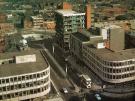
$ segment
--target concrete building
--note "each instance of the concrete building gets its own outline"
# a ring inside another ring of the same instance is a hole
[[[108,83],[115,84],[123,83],[128,82],[135,80],[135,66],[134,68],[135,62],[135,48],[129,49],[122,50],[124,49],[122,48],[119,49],[117,47],[110,48],[105,48],[105,46],[104,36],[100,35],[94,35],[93,37],[92,33],[85,31],[81,31],[83,32],[78,32],[71,35],[71,40],[70,44],[71,48],[71,53],[80,60],[84,62],[92,71],[96,73],[97,77],[98,76],[104,81]],[[120,37],[122,38],[119,40],[124,40],[124,37],[118,34],[120,33],[116,33],[119,35],[114,37],[116,38],[116,39]],[[112,41],[112,45],[116,45],[119,44],[119,43]],[[111,40],[116,40],[112,38]],[[116,51],[112,51],[112,50],[116,50]],[[119,50],[118,52],[117,49]],[[117,27],[116,30],[117,31]],[[115,32],[114,34],[116,34]],[[123,47],[123,45],[121,46]]]
[[[0,101],[17,101],[31,99],[38,97],[40,97],[46,95],[50,92],[50,66],[44,56],[44,59],[42,55],[40,52],[41,51],[32,50],[28,50],[30,51],[16,52],[0,54],[1,59],[0,60],[0,97]]]
[[[100,28],[101,32],[102,37],[103,35],[103,39],[105,42],[105,47],[113,51],[120,51],[124,49],[125,47],[125,39],[124,28],[123,30],[120,26],[112,25],[107,25],[109,26],[105,26]]]
[[[39,28],[43,27],[43,23],[44,21],[42,16],[40,15],[36,16],[32,16],[32,24],[34,28]]]
[[[55,26],[56,30],[56,33],[57,31],[56,36],[57,42],[60,47],[66,50],[70,49],[69,48],[69,42],[70,34],[76,32],[81,29],[84,29],[85,27],[85,13],[80,13],[70,10],[57,10],[55,13],[56,27]]]
[[[15,30],[14,25],[11,23],[0,23],[0,35],[5,35],[5,33],[11,32]]]
[[[70,39],[70,52],[74,54],[79,60],[82,60],[82,52],[83,48],[82,50],[83,45],[93,43],[95,46],[96,48],[98,44],[94,43],[98,41],[101,43],[103,43],[103,37],[99,35],[93,35],[87,31],[86,30],[82,30],[82,31],[75,33],[71,34]],[[104,47],[103,45],[102,47]]]

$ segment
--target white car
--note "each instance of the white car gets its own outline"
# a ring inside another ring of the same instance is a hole
[[[101,101],[101,96],[99,94],[95,94],[96,99],[99,101]]]
[[[62,89],[65,94],[69,93],[68,92],[67,88],[64,88]]]

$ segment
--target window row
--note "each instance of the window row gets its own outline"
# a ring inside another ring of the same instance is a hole
[[[89,67],[90,67],[96,72],[101,74],[99,75],[101,75],[106,78],[111,79],[121,79],[130,77],[134,77],[135,76],[135,72],[126,74],[118,75],[112,75],[105,73],[100,70],[101,66],[100,65],[100,69],[97,65],[97,64],[94,63],[86,58],[84,58],[85,62],[88,63]],[[120,70],[116,69],[113,69],[115,70],[111,69],[113,73],[114,72],[117,72],[121,70],[123,73],[123,71],[125,68],[123,70],[119,69]],[[135,67],[129,67],[125,69],[127,70],[125,71],[130,70],[134,70],[135,68]],[[108,68],[108,70],[109,70],[109,69]]]
[[[49,87],[49,85],[45,85],[47,86],[41,88],[35,89],[24,91],[13,93],[4,95],[0,95],[0,100],[2,100],[14,98],[20,96],[20,97],[23,96],[27,96],[32,94],[36,94],[44,91],[48,89]]]
[[[14,82],[21,81],[28,80],[36,78],[39,78],[45,76],[49,73],[48,69],[47,71],[41,73],[29,75],[21,76],[15,77],[4,79],[0,79],[0,84],[2,84]]]
[[[4,91],[8,91],[22,89],[23,88],[34,87],[40,85],[42,85],[49,81],[49,78],[45,78],[47,79],[43,79],[39,81],[37,81],[25,83],[15,85],[3,86],[5,87],[0,87],[0,92]]]
[[[135,76],[135,71],[134,73],[130,73],[121,75],[115,75],[103,74],[105,78],[112,79],[122,79],[126,78],[133,77]]]
[[[83,51],[84,49],[83,55],[86,56],[90,55],[91,56],[97,60],[98,61],[99,61],[105,65],[110,66],[115,66],[113,67],[119,66],[123,66],[128,65],[135,64],[135,61],[131,60],[123,62],[111,62],[105,61],[97,56],[98,55],[94,54],[93,50],[92,50],[87,46],[83,46]]]
[[[102,71],[110,73],[122,73],[131,71],[135,70],[135,66],[123,68],[116,69],[118,68],[113,68],[103,67],[102,64],[101,64],[89,55],[88,56],[87,58],[89,59],[89,63],[92,62],[93,63],[99,67],[100,67]]]
[[[122,73],[131,71],[135,70],[135,66],[131,66],[133,67],[120,68],[118,69],[112,68],[102,67],[103,71],[110,73]]]

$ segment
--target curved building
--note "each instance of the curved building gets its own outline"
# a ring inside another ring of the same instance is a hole
[[[129,49],[124,49],[124,32],[119,30],[119,28],[115,28],[117,29],[110,29],[110,37],[108,34],[107,37],[109,39],[105,39],[108,41],[103,40],[103,36],[101,35],[93,35],[92,33],[85,31],[83,31],[71,34],[70,41],[71,53],[80,60],[84,62],[90,69],[104,81],[112,84],[121,83],[123,83],[135,80],[135,48]],[[107,45],[107,41],[108,43],[110,45]]]
[[[119,52],[113,52],[110,50],[103,48],[105,49],[97,49],[93,47],[90,45],[84,45],[83,48],[83,60],[97,75],[103,80],[107,82],[114,83],[120,83],[135,80],[135,49],[130,49]]]
[[[1,59],[0,60],[0,101],[7,100],[18,101],[22,100],[31,99],[38,97],[40,97],[46,95],[50,92],[50,66],[47,61],[45,57],[44,58],[40,52],[41,51],[39,51],[31,50],[27,51],[12,53],[8,53],[0,54]]]

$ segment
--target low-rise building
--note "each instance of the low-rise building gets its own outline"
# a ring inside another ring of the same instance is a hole
[[[32,24],[34,28],[39,28],[43,27],[43,23],[44,21],[42,16],[40,15],[36,16],[32,16]]]
[[[31,99],[38,97],[40,97],[46,95],[50,92],[50,66],[44,56],[44,59],[40,51],[34,50],[30,50],[28,51],[27,51],[7,53],[0,54],[0,93],[0,101],[6,100],[17,101]]]
[[[81,31],[83,32],[78,32],[71,35],[70,48],[71,46],[71,53],[80,60],[84,62],[92,71],[104,81],[108,83],[114,84],[128,82],[135,80],[135,50],[134,48],[130,49],[126,49],[115,47],[118,44],[122,46],[122,48],[124,43],[120,44],[119,41],[120,40],[125,40],[124,36],[123,38],[124,32],[119,37],[119,32],[120,31],[114,33],[118,35],[116,37],[114,34],[115,38],[111,38],[112,44],[111,44],[113,48],[108,48],[105,43],[106,43],[103,38],[105,37],[101,34],[97,35],[91,35],[93,34],[87,31]],[[108,37],[112,37],[113,33],[112,34],[107,34]],[[116,38],[118,40],[115,40]],[[124,42],[126,41],[121,41]],[[117,27],[116,30],[117,31]],[[110,46],[110,43],[109,44]]]
[[[3,35],[9,32],[11,32],[15,30],[14,27],[15,26],[11,23],[0,23],[0,35]]]

